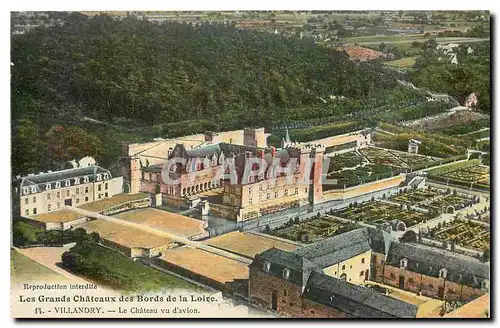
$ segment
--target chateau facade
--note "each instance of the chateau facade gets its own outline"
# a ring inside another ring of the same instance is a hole
[[[23,216],[32,216],[62,209],[65,206],[78,206],[101,199],[111,197],[122,192],[123,180],[122,176],[113,178],[109,171],[97,165],[86,166],[71,169],[45,173],[33,174],[23,177],[18,177],[14,182],[14,194],[16,195],[14,205],[14,213]]]

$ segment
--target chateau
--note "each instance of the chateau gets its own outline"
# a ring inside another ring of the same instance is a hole
[[[14,204],[14,211],[17,215],[28,216],[41,214],[53,211],[61,210],[65,206],[77,206],[96,201],[103,198],[109,198],[122,192],[123,177],[112,177],[110,171],[96,165],[90,165],[55,172],[49,171],[45,173],[33,174],[23,177],[19,176],[13,181]]]
[[[391,235],[378,229],[370,228],[360,228],[290,252],[282,251],[274,248],[257,255],[250,266],[249,296],[254,303],[284,314],[303,317],[369,317],[417,317],[417,307],[384,295],[361,285],[369,281],[378,282],[404,290],[437,299],[469,301],[489,292],[489,264],[452,252],[410,243],[402,243],[395,241]]]

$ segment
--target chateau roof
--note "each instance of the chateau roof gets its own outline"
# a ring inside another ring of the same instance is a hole
[[[374,229],[366,227],[354,230],[335,236],[323,240],[305,247],[296,250],[294,253],[310,260],[320,267],[324,268],[348,259],[371,250],[384,254],[386,254],[392,239],[390,235],[378,229]]]
[[[266,262],[270,263],[268,274],[275,276],[279,278],[283,278],[283,272],[287,267],[290,271],[288,281],[292,282],[299,285],[304,286],[308,279],[311,272],[315,267],[315,265],[307,259],[293,253],[280,250],[276,248],[272,248],[256,256],[250,266],[258,268],[263,271],[263,267]]]
[[[328,276],[321,272],[313,271],[310,276],[306,286],[304,294],[305,298],[321,304],[335,308],[356,317],[371,318],[415,318],[418,310],[418,306],[382,294],[372,289],[352,284],[336,278]]]
[[[439,271],[444,267],[447,271],[446,281],[448,280],[478,288],[482,287],[481,285],[484,280],[489,280],[489,274],[490,270],[489,265],[478,260],[466,256],[442,249],[411,243],[403,243],[395,242],[391,244],[387,258],[386,263],[393,266],[400,267],[400,259],[407,258],[407,269],[411,271],[416,272],[435,277],[439,277]]]

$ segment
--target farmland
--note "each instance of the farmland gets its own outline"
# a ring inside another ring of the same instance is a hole
[[[338,219],[325,215],[326,216],[315,217],[301,222],[292,220],[282,226],[272,230],[269,234],[293,241],[297,241],[305,243],[313,243],[328,237],[349,231],[357,228],[358,226],[352,223],[347,223]]]
[[[338,211],[334,214],[340,217],[358,222],[364,222],[369,224],[378,225],[386,223],[395,220],[401,221],[405,223],[406,227],[410,227],[417,224],[424,222],[433,217],[428,214],[411,210],[404,210],[400,206],[384,202],[376,201],[370,202],[355,206],[350,206],[349,208]]]
[[[490,244],[490,230],[488,225],[469,221],[455,220],[454,221],[442,224],[430,229],[427,235],[429,237],[436,240],[446,242],[453,242],[454,244],[483,251],[489,248]]]

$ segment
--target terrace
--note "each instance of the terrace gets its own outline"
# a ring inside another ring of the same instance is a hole
[[[122,193],[123,194],[118,194],[112,197],[108,198],[89,203],[80,206],[78,207],[89,211],[96,212],[101,212],[118,205],[132,201],[146,198],[149,195],[145,193],[132,194],[128,194]]]

